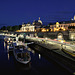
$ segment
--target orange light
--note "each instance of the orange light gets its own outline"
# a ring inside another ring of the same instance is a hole
[[[51,31],[53,31],[52,28]]]
[[[57,31],[59,30],[58,28]]]
[[[46,32],[46,29],[42,29],[42,32]]]
[[[63,30],[65,31],[65,27]]]
[[[46,30],[49,31],[49,29]]]

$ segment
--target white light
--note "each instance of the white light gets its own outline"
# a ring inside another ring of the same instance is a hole
[[[63,43],[63,40],[60,42]]]
[[[8,38],[9,40],[10,42],[10,38]]]
[[[49,38],[46,37],[45,39],[47,40]]]
[[[63,36],[60,35],[57,37],[61,38]]]
[[[39,59],[41,59],[41,55],[39,53]]]
[[[73,39],[73,35],[71,38]]]

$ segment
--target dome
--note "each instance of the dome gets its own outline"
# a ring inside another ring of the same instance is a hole
[[[34,19],[34,22],[31,24],[36,25],[42,25],[42,20],[41,22],[40,18],[39,16],[39,20],[35,21]]]
[[[40,22],[42,25],[42,21],[40,20],[40,16],[38,22]]]
[[[59,22],[56,22],[56,25],[59,25]]]

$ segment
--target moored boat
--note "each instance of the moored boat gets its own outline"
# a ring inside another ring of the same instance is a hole
[[[22,44],[21,45],[19,44],[17,45],[15,45],[14,48],[13,52],[15,59],[19,62],[23,64],[26,64],[30,62],[31,61],[31,57],[29,51],[28,51],[26,46]]]

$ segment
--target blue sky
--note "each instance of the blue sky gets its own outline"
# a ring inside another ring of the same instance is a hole
[[[25,23],[29,22],[33,22],[34,20],[38,20],[38,17],[41,17],[41,20],[44,22],[52,22],[61,21],[70,20],[71,17],[72,19],[75,13],[75,0],[0,0],[0,26],[2,26],[7,25],[5,26],[9,25],[13,26],[11,25],[18,25],[23,23],[21,22],[27,22]]]

